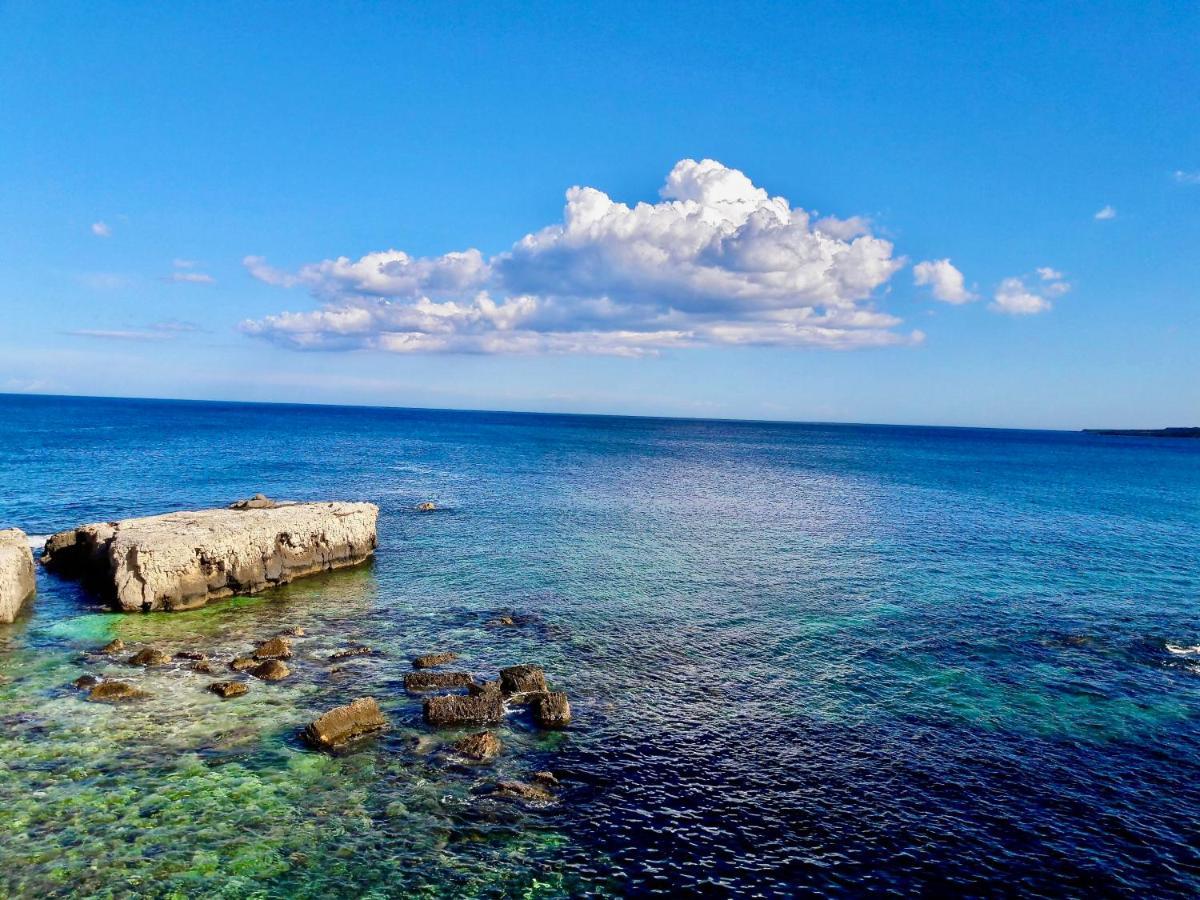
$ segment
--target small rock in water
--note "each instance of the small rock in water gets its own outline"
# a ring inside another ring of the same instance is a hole
[[[499,680],[488,680],[478,683],[473,682],[467,686],[468,694],[472,696],[488,696],[501,697],[501,692]]]
[[[417,504],[416,509],[423,512],[434,511],[437,509],[436,504],[430,501],[425,501]]]
[[[547,688],[544,672],[541,666],[526,664],[500,669],[500,685],[502,693],[507,696],[518,694],[537,692],[545,692]]]
[[[550,771],[539,771],[533,775],[532,780],[548,788],[554,787],[558,787],[562,784],[557,777]]]
[[[516,781],[501,781],[496,786],[493,795],[503,797],[513,798],[535,802],[549,802],[554,800],[554,795],[544,787]]]
[[[491,732],[479,732],[457,741],[453,746],[458,753],[466,757],[479,761],[486,761],[492,759],[500,753],[503,745],[499,738]]]
[[[122,639],[116,638],[107,644],[102,648],[101,652],[107,654],[115,654],[123,652],[125,648],[125,645]]]
[[[516,622],[513,616],[509,615],[502,615],[495,620],[495,623],[500,626],[507,627],[515,627]]]
[[[284,632],[283,634],[297,637],[301,637],[305,636],[305,631],[303,627],[296,626]]]
[[[91,687],[87,700],[95,702],[119,702],[136,699],[144,698],[149,696],[146,692],[142,691],[127,683],[118,681],[106,681]]]
[[[569,702],[566,694],[561,692],[546,692],[535,695],[531,701],[531,711],[535,722],[542,728],[554,729],[567,727],[571,720],[571,712]]]
[[[428,723],[438,726],[467,725],[481,725],[498,723],[503,718],[503,704],[500,698],[495,696],[476,696],[446,695],[427,699],[424,704],[424,717]]]
[[[329,657],[330,661],[336,661],[354,657],[374,654],[372,648],[364,646],[357,646],[336,651]]]
[[[281,661],[277,659],[271,659],[260,664],[250,671],[252,675],[262,680],[271,681],[278,681],[290,676],[290,669]]]
[[[459,672],[433,672],[420,671],[404,674],[404,684],[407,691],[414,692],[420,692],[434,690],[467,687],[473,683],[472,676],[467,673]]]
[[[198,673],[205,674],[215,674],[215,669],[210,661],[205,658],[194,663],[192,667],[192,670]]]
[[[180,651],[175,654],[175,658],[180,659],[197,661],[207,659],[206,654],[199,651]]]
[[[166,653],[156,648],[145,648],[128,659],[128,664],[149,667],[169,664],[172,660]]]
[[[367,697],[356,700],[348,705],[334,708],[313,721],[303,730],[302,735],[307,742],[319,749],[332,750],[362,736],[386,728],[387,721],[374,698]]]
[[[291,643],[284,637],[275,637],[260,644],[255,650],[253,655],[257,659],[286,659],[292,656]]]
[[[209,685],[208,690],[216,694],[222,698],[227,699],[243,695],[248,692],[248,687],[245,683],[234,681],[223,681],[213,683]]]
[[[74,681],[73,683],[76,688],[83,690],[89,690],[93,687],[101,683],[101,679],[98,676],[90,674],[85,674]]]
[[[453,652],[439,652],[428,654],[415,658],[412,664],[414,669],[422,669],[436,667],[454,661],[458,659],[458,654]]]
[[[258,666],[258,660],[251,657],[244,656],[233,659],[230,663],[230,668],[236,671],[244,671]]]

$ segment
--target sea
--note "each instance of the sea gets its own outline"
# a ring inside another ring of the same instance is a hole
[[[24,528],[38,552],[47,534],[83,523],[228,504],[259,492],[283,500],[364,499],[380,506],[378,554],[367,564],[182,613],[113,614],[77,584],[40,571],[37,597],[16,624],[0,627],[0,897],[304,898],[664,896],[815,897],[1196,897],[1200,892],[1200,441],[1012,430],[698,420],[0,395],[0,526]],[[505,749],[492,764],[469,764],[449,746],[466,732],[432,729],[402,682],[415,654],[454,650],[459,668],[486,679],[508,664],[536,663],[570,699],[574,720],[565,731],[542,731],[516,706],[497,730]],[[219,664],[283,630],[298,629],[289,678],[221,701],[186,661],[143,671],[96,651],[118,636],[132,649],[201,650]],[[298,731],[317,714],[361,696],[375,696],[391,723],[386,732],[332,755],[308,749]],[[122,706],[90,703],[72,682],[85,673],[132,681],[151,696]],[[495,795],[499,781],[530,781],[538,771],[554,774],[553,800],[526,802]],[[374,652],[335,664],[329,657],[352,645]]]

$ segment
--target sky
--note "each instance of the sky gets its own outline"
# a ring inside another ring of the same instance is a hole
[[[438,3],[0,3],[0,391],[734,418],[1054,428],[1200,426],[1200,6],[1194,3]]]

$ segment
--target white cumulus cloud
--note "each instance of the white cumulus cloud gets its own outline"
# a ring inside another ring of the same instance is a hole
[[[91,224],[90,229],[93,235],[104,238],[110,237],[112,233],[112,230],[110,225],[103,221],[98,221]]]
[[[745,174],[715,161],[687,159],[672,168],[656,202],[627,205],[592,187],[569,188],[562,221],[525,236],[507,251],[487,259],[476,249],[420,258],[395,249],[313,262],[293,271],[278,269],[259,256],[246,256],[244,266],[259,281],[285,288],[305,288],[319,303],[319,309],[284,313],[242,323],[243,331],[289,346],[308,349],[373,349],[393,352],[580,353],[643,355],[668,347],[711,345],[767,345],[848,348],[918,342],[921,334],[899,332],[900,320],[876,308],[876,294],[905,263],[890,242],[873,234],[866,219],[813,218],[812,214],[754,185]]]
[[[996,312],[1012,315],[1033,315],[1049,311],[1053,306],[1050,298],[1060,296],[1070,291],[1071,285],[1063,279],[1062,273],[1050,267],[1040,267],[1035,271],[1042,283],[1035,287],[1028,286],[1024,277],[1010,277],[1003,279],[997,288],[989,308]]]
[[[966,289],[962,272],[947,259],[923,261],[913,267],[914,283],[919,286],[929,286],[935,299],[952,304],[963,304],[977,299],[977,295]]]
[[[1117,212],[1115,208],[1110,205],[1106,205],[1094,214],[1094,218],[1097,220],[1111,220],[1117,218]]]

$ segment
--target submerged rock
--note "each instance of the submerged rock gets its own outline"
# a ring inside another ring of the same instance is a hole
[[[209,660],[205,659],[202,659],[195,662],[192,666],[192,671],[203,674],[215,674],[215,668]]]
[[[372,655],[374,652],[372,648],[363,646],[357,646],[336,651],[329,657],[330,661],[339,661],[357,656]]]
[[[218,695],[223,699],[228,699],[246,694],[249,689],[245,683],[236,681],[222,681],[213,683],[208,686],[208,690]]]
[[[100,652],[111,655],[120,653],[124,651],[125,645],[122,639],[116,638],[104,646]]]
[[[473,682],[472,675],[462,672],[435,672],[419,671],[404,674],[404,684],[407,691],[416,692],[464,687],[469,687]]]
[[[262,680],[271,681],[278,681],[288,677],[291,673],[287,665],[277,659],[270,659],[250,670],[251,675]]]
[[[560,692],[546,692],[532,696],[530,703],[530,709],[535,722],[542,728],[555,729],[567,727],[571,720],[571,712],[567,694]]]
[[[375,551],[378,507],[369,503],[328,502],[279,505],[270,508],[210,509],[91,524],[51,536],[41,559],[48,570],[79,578],[98,588],[118,611],[182,610],[205,605],[209,600],[261,591],[300,577],[360,563]]]
[[[302,732],[302,737],[315,748],[326,750],[332,750],[360,737],[381,730],[387,726],[387,721],[374,698],[368,697],[358,699],[347,705],[334,708],[310,723]]]
[[[0,530],[0,623],[12,623],[24,605],[36,592],[35,568],[27,534],[18,528]]]
[[[547,788],[562,786],[560,781],[551,771],[539,771],[534,774],[531,780]]]
[[[292,654],[290,641],[282,637],[275,637],[260,644],[252,654],[258,660],[269,659],[284,659],[291,658]]]
[[[536,692],[545,692],[547,688],[544,672],[541,666],[529,664],[524,664],[505,668],[500,670],[500,685],[502,693],[507,696]]]
[[[73,684],[76,688],[84,690],[89,690],[93,687],[101,683],[101,677],[91,674],[86,674],[74,680]]]
[[[120,702],[148,697],[149,694],[127,683],[118,681],[104,681],[91,688],[87,700],[94,702]]]
[[[420,669],[431,668],[449,663],[458,659],[458,654],[454,652],[437,652],[420,656],[414,659],[412,665],[414,669]]]
[[[205,653],[198,651],[179,651],[174,654],[176,659],[196,661],[205,660],[208,658]]]
[[[149,647],[139,651],[129,658],[127,662],[132,665],[143,666],[157,666],[169,664],[172,658],[160,649]]]
[[[432,725],[441,726],[468,725],[482,725],[498,723],[503,718],[503,703],[498,696],[478,696],[446,695],[430,698],[425,701],[423,710],[426,721]]]
[[[435,511],[437,509],[436,504],[430,501],[425,501],[417,504],[416,509],[423,512]]]
[[[479,761],[486,761],[492,759],[501,752],[503,745],[499,738],[491,732],[480,732],[461,739],[453,745],[455,751],[468,758]]]
[[[500,781],[492,792],[494,796],[518,799],[535,802],[550,802],[555,799],[554,795],[543,786],[529,784],[517,781]]]

